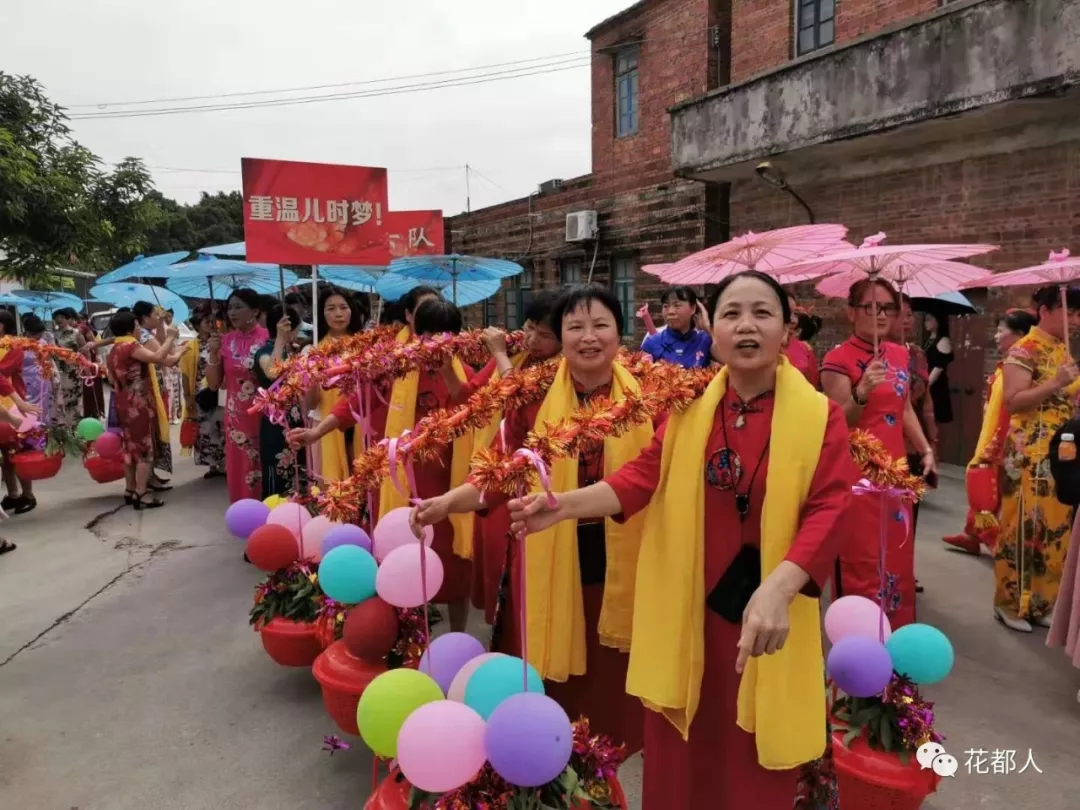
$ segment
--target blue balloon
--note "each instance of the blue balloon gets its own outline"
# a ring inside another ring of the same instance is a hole
[[[371,554],[358,546],[344,545],[333,549],[320,561],[318,572],[318,579],[323,592],[333,600],[346,604],[357,604],[375,595],[376,585],[377,563]]]
[[[924,685],[934,684],[944,679],[950,672],[954,663],[954,650],[946,635],[933,626],[919,623],[915,623],[896,629],[886,643],[886,647],[890,654],[896,672],[909,678],[917,684]]]
[[[525,688],[524,663],[521,658],[510,656],[502,656],[489,660],[480,666],[469,678],[465,688],[464,703],[478,712],[486,721],[503,701],[515,694],[526,692],[544,693],[543,681],[532,666],[528,664],[527,689]]]

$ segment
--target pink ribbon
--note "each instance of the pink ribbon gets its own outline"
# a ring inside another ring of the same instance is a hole
[[[94,385],[97,379],[100,375],[100,365],[97,363],[91,363],[88,368],[84,369],[85,373],[79,373],[84,385],[89,387]]]
[[[407,491],[402,487],[397,474],[399,446],[403,449],[408,445],[402,441],[412,432],[406,428],[398,438],[384,439],[382,443],[387,446],[387,453],[389,478],[401,496],[410,503],[415,505],[420,503],[420,499],[413,495],[417,490],[414,471],[411,461],[406,460],[405,465],[406,484],[410,491]]]
[[[901,547],[906,544],[910,530],[908,508],[904,503],[905,498],[913,497],[914,493],[908,489],[878,485],[864,477],[852,486],[852,493],[857,496],[872,495],[881,495],[881,503],[879,533],[879,602],[880,611],[879,626],[879,642],[885,643],[884,630],[887,575],[885,566],[887,546],[889,504],[894,499],[903,506],[900,513],[905,529],[905,539]]]

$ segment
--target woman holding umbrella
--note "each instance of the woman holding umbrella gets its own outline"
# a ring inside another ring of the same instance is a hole
[[[1004,407],[1011,417],[1004,448],[1001,529],[994,557],[995,575],[994,617],[1008,628],[1022,632],[1031,632],[1031,622],[1049,627],[1060,584],[1071,528],[1072,509],[1057,500],[1054,481],[1049,469],[1049,442],[1057,430],[1073,417],[1078,369],[1069,354],[1065,329],[1080,329],[1080,289],[1068,288],[1064,298],[1068,318],[1063,321],[1061,296],[1057,285],[1039,289],[1033,298],[1038,310],[1038,325],[1013,344],[1002,364]]]
[[[298,494],[306,491],[306,472],[303,451],[294,450],[286,443],[285,430],[304,427],[304,417],[299,403],[294,403],[286,417],[287,424],[283,426],[270,421],[265,412],[261,418],[259,441],[262,470],[263,498],[272,495],[286,495],[293,490]],[[254,375],[260,387],[269,388],[277,378],[274,372],[274,368],[294,352],[293,338],[301,323],[300,314],[292,307],[284,308],[275,301],[269,308],[266,316],[269,338],[255,353]]]
[[[535,534],[526,541],[529,555],[540,556],[555,525],[609,517],[625,525],[645,515],[633,602],[633,632],[626,689],[646,704],[643,810],[695,810],[708,807],[775,810],[793,808],[803,767],[821,757],[826,747],[826,709],[819,595],[832,570],[856,473],[848,448],[848,432],[842,409],[815,390],[781,352],[791,314],[786,294],[772,277],[747,270],[722,280],[709,300],[713,342],[725,366],[701,397],[682,413],[672,415],[642,453],[590,486],[557,493],[554,509],[541,492],[510,503],[514,527]],[[783,462],[770,456],[772,442]]]
[[[856,282],[849,289],[847,313],[853,334],[848,340],[828,353],[823,360],[821,378],[824,393],[843,408],[849,426],[865,430],[878,439],[894,460],[906,457],[905,436],[915,444],[926,476],[936,472],[935,456],[911,405],[909,359],[906,349],[887,340],[900,313],[900,293],[887,281],[876,277]],[[899,504],[885,502],[884,496],[865,496],[854,499],[849,510],[853,529],[840,555],[840,591],[845,595],[860,595],[883,603],[894,629],[915,622],[915,598],[914,545],[907,519]],[[885,560],[881,561],[882,510],[886,510],[885,525]],[[884,567],[884,594],[881,587],[883,563]]]
[[[184,400],[184,420],[197,422],[198,432],[194,446],[194,460],[196,465],[209,468],[203,477],[209,479],[225,475],[225,464],[224,451],[225,441],[222,409],[218,403],[218,394],[207,385],[207,371],[210,351],[209,343],[213,334],[217,331],[217,315],[207,304],[205,309],[197,309],[190,321],[198,336],[187,343],[180,363],[181,383]]]

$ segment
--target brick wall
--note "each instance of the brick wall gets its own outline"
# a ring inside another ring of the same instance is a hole
[[[740,82],[762,72],[776,68],[793,59],[796,0],[731,0],[732,23],[731,28],[732,53],[731,58],[731,81]],[[939,0],[835,0],[835,44],[841,44],[934,11],[940,7]]]
[[[669,106],[714,88],[728,72],[727,36],[719,50],[711,48],[710,25],[727,24],[727,5],[717,0],[655,0],[638,4],[590,32],[592,40],[592,174],[567,181],[559,192],[509,202],[447,220],[448,245],[456,252],[512,258],[531,271],[533,290],[559,286],[561,266],[567,262],[583,262],[586,274],[594,256],[594,244],[568,244],[565,240],[565,216],[572,211],[597,210],[601,234],[595,254],[594,282],[610,283],[613,262],[629,258],[639,266],[672,261],[726,237],[726,201],[699,182],[677,179],[671,172]],[[637,42],[639,79],[639,129],[635,135],[616,139],[614,54],[618,47]],[[638,271],[634,291],[635,303],[657,302],[661,286],[655,277]],[[472,327],[483,322],[482,306],[467,309],[466,320]],[[497,318],[505,323],[507,282],[496,303]]]
[[[1080,148],[1077,143],[1052,147],[1024,150],[858,180],[842,181],[816,186],[795,185],[821,222],[841,222],[850,228],[849,240],[856,243],[879,230],[886,232],[889,243],[993,243],[1002,249],[972,261],[997,272],[1046,261],[1049,251],[1080,244]],[[792,199],[758,182],[739,182],[731,190],[732,233],[766,229],[805,222],[805,213]],[[826,319],[823,332],[815,342],[820,349],[830,347],[848,334],[841,304],[815,295],[810,284],[796,292]],[[1008,307],[1029,305],[1031,288],[993,290],[988,295],[985,343],[991,345],[995,319]],[[997,359],[992,350],[987,356],[987,372]]]

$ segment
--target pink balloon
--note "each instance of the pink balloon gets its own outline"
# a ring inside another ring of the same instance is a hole
[[[474,658],[465,663],[455,676],[447,692],[447,698],[452,701],[464,702],[465,689],[469,679],[476,670],[482,665],[493,658],[504,657],[503,653],[485,653]]]
[[[397,760],[400,770],[412,785],[420,790],[435,793],[444,793],[455,789],[471,781],[486,761],[485,737],[486,723],[477,712],[464,704],[445,700],[425,704],[414,710],[406,719],[398,734]]]
[[[293,532],[294,536],[299,536],[303,529],[312,519],[310,513],[299,504],[292,502],[286,502],[272,509],[267,520],[267,524],[276,524],[284,526]]]
[[[826,612],[824,624],[826,634],[834,645],[844,638],[854,636],[865,637],[882,642],[891,636],[892,630],[888,618],[882,616],[882,612],[877,602],[862,596],[853,595],[841,597],[831,604]],[[884,638],[879,638],[880,627],[884,627]]]
[[[395,549],[405,545],[415,544],[419,542],[409,526],[409,516],[411,509],[407,507],[401,507],[392,510],[379,519],[373,532],[373,552],[376,559],[380,563]],[[434,531],[433,526],[425,526],[424,531],[424,542],[430,547],[433,541]]]
[[[437,554],[430,549],[425,549],[423,569],[421,563],[421,547],[419,543],[413,543],[395,549],[388,554],[379,566],[376,581],[377,594],[385,601],[398,608],[415,608],[432,599],[441,587],[444,577],[443,565]],[[426,571],[426,578],[422,578],[422,570]]]
[[[313,518],[303,527],[301,547],[304,557],[312,559],[317,562],[321,560],[323,539],[328,532],[339,525],[323,515],[318,515]]]
[[[122,440],[120,435],[112,432],[106,432],[93,442],[92,447],[95,453],[104,458],[111,458],[119,455],[122,451]]]

